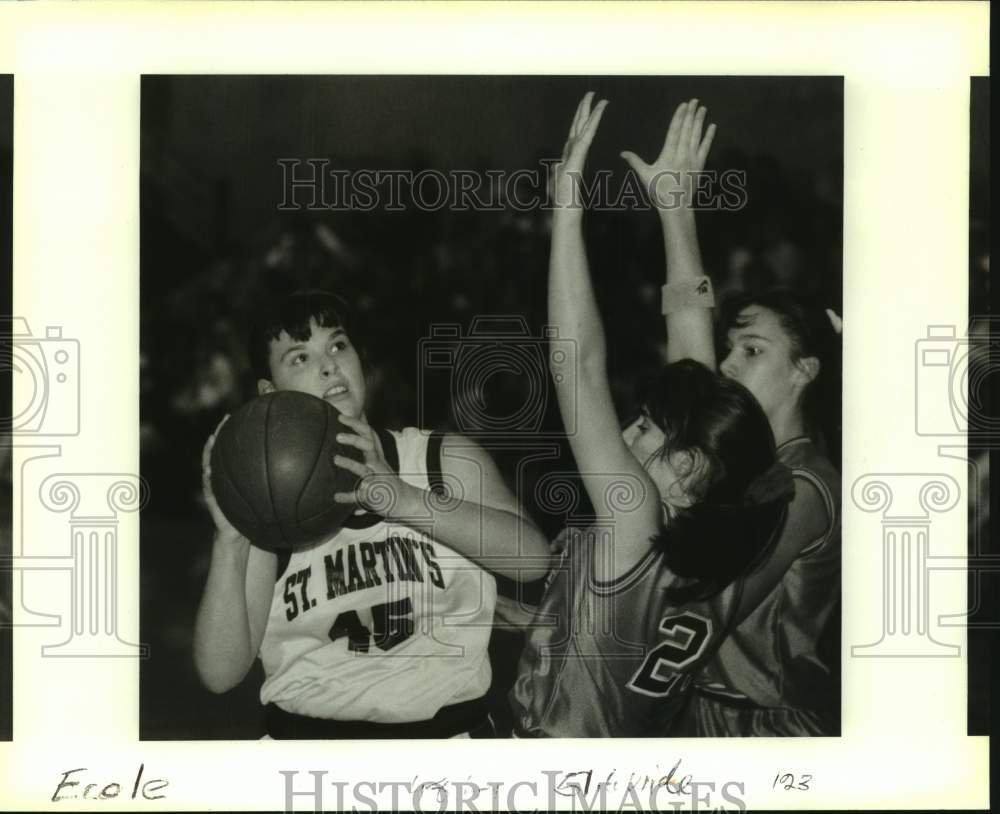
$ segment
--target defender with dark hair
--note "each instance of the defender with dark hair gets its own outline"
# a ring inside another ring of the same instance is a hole
[[[663,552],[663,562],[675,576],[688,578],[690,583],[669,588],[667,598],[678,603],[711,598],[767,556],[773,531],[784,518],[785,501],[755,502],[747,491],[764,469],[776,462],[774,442],[764,414],[744,386],[720,377],[695,361],[685,360],[669,365],[646,389],[644,416],[663,433],[660,456],[677,456],[688,450],[702,458],[697,477],[686,485],[692,504],[676,511],[655,537],[653,544]]]
[[[794,475],[795,494],[771,560],[760,576],[760,591],[776,579],[779,583],[760,599],[725,643],[705,675],[691,710],[696,733],[706,735],[834,735],[840,732],[840,600],[841,584],[840,473],[830,459],[840,461],[841,372],[840,338],[832,316],[807,298],[785,290],[741,295],[728,306],[727,354],[720,366],[721,373],[745,385],[762,405],[778,440],[778,456]]]
[[[726,332],[721,343],[726,352],[719,366],[720,372],[743,383],[762,404],[780,444],[788,437],[809,436],[831,461],[840,462],[842,354],[839,320],[813,297],[788,289],[777,288],[756,292],[740,292],[726,299],[721,310],[721,326]]]
[[[549,319],[561,336],[577,342],[578,366],[553,377],[563,420],[576,412],[578,428],[569,441],[598,522],[588,529],[567,529],[557,542],[561,554],[531,629],[511,698],[519,736],[639,736],[659,734],[688,698],[691,682],[728,634],[739,606],[744,577],[767,557],[791,492],[791,474],[777,463],[773,438],[763,411],[747,390],[692,360],[672,364],[648,387],[640,416],[622,432],[612,402],[603,329],[591,285],[583,239],[578,185],[588,149],[607,102],[591,107],[591,93],[579,105],[554,182],[555,204],[549,284]],[[622,506],[622,487],[636,498]]]
[[[260,693],[271,738],[426,738],[493,735],[485,697],[492,678],[487,651],[497,589],[490,571],[520,581],[539,579],[548,571],[548,544],[507,488],[489,455],[461,436],[411,429],[373,431],[365,417],[367,383],[347,304],[330,292],[304,291],[270,307],[255,326],[251,352],[258,377],[258,391],[293,390],[324,399],[338,410],[344,429],[337,439],[362,451],[363,464],[339,455],[334,462],[360,477],[358,490],[329,497],[359,507],[335,535],[315,546],[282,553],[255,547],[229,524],[211,494],[209,461],[215,435],[206,442],[203,460],[205,498],[216,526],[210,569],[195,625],[194,662],[205,686],[221,693],[240,683],[258,656],[266,677]]]
[[[760,404],[773,432],[779,460],[793,471],[794,495],[772,553],[748,579],[735,617],[739,622],[702,673],[686,725],[673,728],[671,734],[730,735],[830,735],[839,733],[840,479],[836,465],[840,452],[841,370],[840,319],[831,311],[795,292],[776,290],[736,296],[724,310],[725,355],[718,369],[723,376],[744,386]],[[698,139],[706,111],[693,100],[678,107],[669,128],[664,151],[651,166],[629,153],[631,165],[665,197],[652,196],[661,220],[666,248],[667,277],[663,292],[669,360],[694,359],[715,370],[716,351],[713,339],[711,283],[703,274],[690,195],[691,177],[703,168],[707,152]],[[677,178],[677,186],[669,190],[655,180]]]

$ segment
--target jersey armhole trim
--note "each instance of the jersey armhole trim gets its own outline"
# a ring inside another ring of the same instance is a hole
[[[805,557],[819,550],[831,536],[836,526],[836,509],[832,495],[824,482],[814,473],[808,469],[793,468],[792,474],[794,478],[799,478],[811,484],[816,490],[822,499],[828,520],[828,524],[825,530],[814,540],[802,549],[798,557]]]
[[[394,472],[398,473],[400,466],[399,453],[394,435],[387,430],[379,429],[376,432],[380,441],[385,459]],[[352,514],[342,524],[344,528],[355,530],[361,530],[373,527],[385,519],[380,515],[369,511],[361,514]]]
[[[284,576],[290,562],[291,556],[291,549],[282,549],[274,552],[277,558],[277,567],[275,581],[279,581]]]
[[[430,433],[427,444],[426,457],[426,466],[429,489],[435,493],[443,495],[445,490],[441,461],[441,452],[444,434],[441,430],[435,430]]]
[[[537,607],[541,601],[548,583],[549,573],[536,580],[525,582],[520,582],[500,574],[493,573],[498,595],[514,600],[520,605],[531,607]]]
[[[811,442],[810,436],[802,435],[800,436],[796,436],[787,440],[776,447],[776,451],[780,451],[794,445],[797,445],[803,443]]]
[[[390,431],[384,429],[380,429],[376,431],[382,446],[383,453],[387,462],[395,473],[399,474],[400,462],[398,449],[395,437]]]
[[[649,551],[635,564],[623,574],[611,580],[603,581],[597,579],[594,572],[594,562],[592,556],[589,565],[589,580],[591,589],[594,594],[600,596],[609,596],[622,593],[628,590],[641,580],[649,571],[654,562],[658,559],[660,553],[655,547],[651,547]],[[594,554],[594,547],[590,553]]]
[[[724,685],[718,683],[702,684],[695,683],[695,691],[702,696],[735,706],[747,708],[755,708],[756,706],[747,696],[741,693],[727,689]]]

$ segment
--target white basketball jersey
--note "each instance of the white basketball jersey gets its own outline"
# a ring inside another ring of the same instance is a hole
[[[337,534],[314,549],[294,551],[276,582],[269,618],[259,654],[266,675],[260,699],[296,714],[327,719],[400,723],[431,719],[441,707],[482,697],[490,687],[491,673],[487,650],[496,600],[495,579],[480,567],[424,533],[374,514],[353,515]],[[440,436],[409,427],[399,432],[380,433],[386,458],[405,481],[426,490],[438,483]]]

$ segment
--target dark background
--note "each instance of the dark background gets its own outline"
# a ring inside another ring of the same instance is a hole
[[[12,505],[11,464],[9,437],[0,428],[0,740],[10,740],[12,736],[12,634],[11,625],[12,571],[3,569],[2,562],[12,554]],[[13,104],[13,75],[0,75],[0,317],[11,316],[13,291],[12,268]],[[9,349],[11,343],[9,322],[0,320],[0,406],[0,416],[6,418],[9,427],[12,399],[12,373]]]
[[[990,83],[989,77],[973,77],[971,81],[970,126],[970,222],[969,265],[970,317],[987,316],[997,313],[992,306],[990,275]],[[970,609],[968,635],[968,731],[970,735],[989,735],[992,678],[991,639],[996,638],[997,612],[1000,607],[996,597],[1000,579],[996,573],[982,573],[970,568],[969,581]],[[969,472],[969,556],[995,556],[997,547],[990,534],[991,499],[990,473],[1000,462],[997,451],[971,449],[970,453],[976,464]],[[985,377],[985,386],[979,388],[985,412],[995,418],[998,402],[998,376],[995,371]],[[994,348],[998,339],[992,326]]]
[[[141,206],[141,463],[152,497],[142,516],[141,632],[152,651],[141,672],[141,738],[248,738],[260,735],[259,667],[239,688],[218,699],[199,687],[189,652],[194,616],[207,568],[213,526],[199,499],[199,449],[219,418],[254,393],[243,341],[254,302],[308,284],[335,289],[354,302],[363,318],[370,421],[375,425],[456,428],[447,370],[428,380],[422,405],[417,401],[418,343],[436,321],[468,325],[476,315],[519,315],[537,337],[544,322],[550,217],[542,210],[527,212],[278,212],[283,193],[279,158],[326,158],[338,169],[539,169],[539,159],[558,157],[578,101],[587,89],[612,100],[591,151],[588,170],[611,169],[616,190],[625,166],[617,153],[630,148],[649,161],[657,152],[677,103],[698,95],[720,128],[707,168],[745,170],[749,203],[739,212],[704,213],[698,219],[705,264],[719,291],[781,283],[815,291],[841,313],[843,86],[840,78],[513,77],[146,77],[142,81]],[[623,418],[632,405],[635,384],[663,364],[664,332],[658,304],[664,256],[657,217],[650,211],[592,212],[585,223],[591,267],[607,329],[612,383]],[[524,504],[551,537],[559,531],[566,515],[542,511],[531,487],[546,468],[573,468],[563,448],[560,456],[527,473],[519,488]],[[494,376],[484,397],[500,416],[524,397],[524,381]],[[498,696],[515,665],[516,652],[495,659]],[[492,450],[504,474],[512,478],[518,452]],[[539,431],[559,431],[559,419],[550,398]]]

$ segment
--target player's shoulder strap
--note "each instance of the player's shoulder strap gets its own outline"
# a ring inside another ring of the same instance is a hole
[[[383,456],[392,470],[398,474],[400,469],[400,457],[396,439],[392,432],[384,429],[375,430],[381,444]],[[368,511],[357,514],[352,514],[343,523],[343,528],[358,530],[372,527],[385,519],[380,515]]]
[[[433,430],[428,438],[426,457],[426,467],[429,489],[440,494],[445,492],[441,460],[441,452],[444,436],[444,432],[440,430]]]
[[[381,443],[383,454],[387,462],[394,472],[399,473],[400,463],[399,453],[395,437],[389,430],[383,429],[376,429],[376,433]]]

